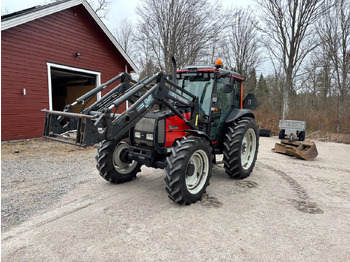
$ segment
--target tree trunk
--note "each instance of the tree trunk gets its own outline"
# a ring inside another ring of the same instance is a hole
[[[292,71],[290,65],[289,67],[286,71],[286,82],[284,90],[283,99],[283,108],[282,117],[283,121],[288,115],[289,111],[289,102],[291,90],[293,90],[293,86]]]
[[[289,111],[289,91],[286,90],[284,93],[283,102],[283,106],[282,119],[284,120],[286,117]]]

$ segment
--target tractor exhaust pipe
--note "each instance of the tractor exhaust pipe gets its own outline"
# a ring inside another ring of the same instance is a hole
[[[175,82],[176,82],[176,74],[177,68],[176,61],[174,56],[172,56],[171,60],[172,58],[173,68],[173,77],[172,81]]]

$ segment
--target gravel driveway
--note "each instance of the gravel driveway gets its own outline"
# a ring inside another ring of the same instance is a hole
[[[90,182],[94,179],[85,175],[95,170],[95,161],[96,149],[90,147],[85,149],[70,145],[41,139],[32,139],[16,142],[3,142],[1,150],[2,152],[1,167],[1,187],[2,191],[1,210],[1,227],[2,233],[25,221],[34,214],[51,206],[58,201],[66,194],[79,185]]]
[[[210,185],[202,201],[190,206],[178,206],[169,200],[164,189],[163,171],[144,167],[136,180],[120,185],[113,185],[100,178],[95,168],[95,148],[83,149],[53,142],[34,140],[12,144],[2,142],[2,261],[9,261],[350,261],[350,145],[322,142],[316,141],[319,155],[314,161],[305,161],[271,152],[271,148],[278,141],[276,137],[264,138],[260,138],[260,148],[256,167],[250,177],[244,180],[232,180],[227,177],[221,164],[214,167]]]

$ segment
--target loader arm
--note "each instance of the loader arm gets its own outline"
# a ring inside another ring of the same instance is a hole
[[[173,82],[166,79],[166,76],[160,72],[144,81],[137,83],[133,86],[124,85],[118,86],[108,93],[101,99],[79,114],[72,113],[68,111],[71,107],[67,105],[64,112],[41,110],[46,113],[44,132],[44,137],[69,143],[81,146],[87,146],[95,144],[104,140],[113,140],[123,135],[133,127],[148,112],[152,109],[153,105],[157,104],[161,107],[167,107],[176,115],[185,121],[186,124],[192,129],[197,129],[197,121],[199,109],[198,98]],[[176,102],[184,107],[191,109],[190,119],[186,119],[180,112],[170,101]],[[126,101],[131,101],[133,104],[124,112],[120,115],[111,113]],[[74,105],[78,104],[96,94],[102,88],[98,87],[91,91],[76,100]],[[73,138],[68,135],[72,130],[76,130],[76,134]],[[62,124],[64,118],[68,119],[65,125]],[[192,99],[184,98],[183,93]],[[152,87],[148,87],[153,83],[155,83]],[[111,102],[111,97],[115,99]],[[182,93],[176,92],[177,89]]]

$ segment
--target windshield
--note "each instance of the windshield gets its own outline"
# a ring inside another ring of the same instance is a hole
[[[211,99],[213,88],[214,79],[210,78],[204,78],[199,76],[195,76],[193,77],[187,78],[179,80],[179,85],[181,86],[187,91],[191,93],[199,98],[200,114],[204,117],[208,117],[210,112],[211,104]],[[185,94],[181,94],[184,96],[189,99],[189,96]]]

